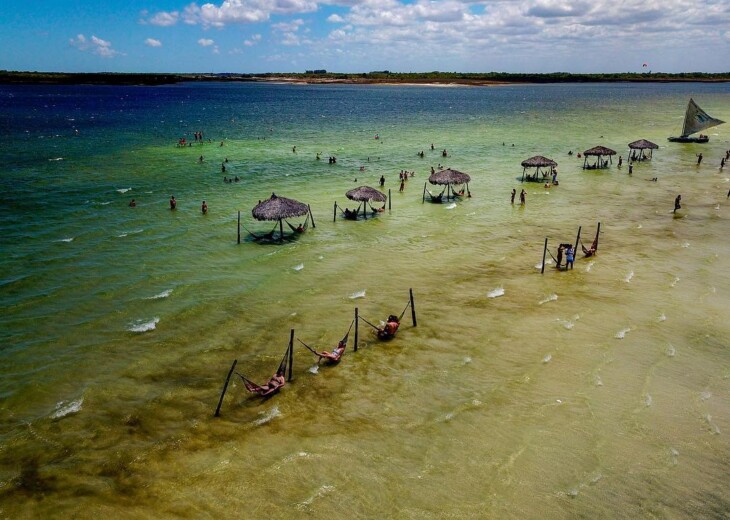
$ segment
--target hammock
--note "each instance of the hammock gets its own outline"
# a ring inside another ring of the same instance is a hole
[[[357,220],[361,206],[359,204],[357,209],[355,210],[349,210],[349,208],[342,209],[338,204],[337,206],[345,219],[356,220]]]
[[[331,352],[319,352],[314,349],[299,339],[297,338],[299,342],[319,358],[318,363],[325,359],[332,364],[339,362],[347,346],[349,335],[350,332],[354,323],[353,319],[347,332],[344,336],[338,343],[337,347]]]
[[[586,248],[581,239],[581,247],[585,257],[589,257],[593,255],[597,252],[599,236],[599,232],[597,231],[596,235],[592,244],[590,248],[588,249]]]
[[[384,340],[389,340],[395,337],[399,327],[401,320],[411,303],[410,300],[399,316],[391,315],[388,318],[384,327],[378,327],[373,324],[361,316],[357,317],[375,329],[379,339]],[[394,326],[388,327],[389,323],[394,323]]]
[[[297,233],[301,233],[305,232],[308,228],[309,222],[309,214],[307,214],[307,216],[303,224],[300,224],[300,225],[296,227],[292,225],[292,224],[285,220],[286,223],[293,232]]]
[[[431,198],[431,202],[437,203],[441,203],[443,199],[443,195],[446,189],[445,187],[440,194],[436,195],[435,195],[429,191],[431,190],[426,189],[426,191],[430,197]]]
[[[377,208],[373,207],[368,201],[368,204],[371,210],[374,214],[380,213],[385,211],[386,204],[384,203],[382,207],[381,208]]]
[[[254,233],[247,228],[243,224],[242,227],[256,240],[272,239],[276,230],[276,223],[273,228],[270,232],[263,234],[258,235]]]
[[[288,346],[283,358],[274,376],[270,379],[268,383],[264,385],[259,385],[247,378],[242,374],[236,371],[236,373],[242,380],[247,391],[263,396],[271,395],[279,391],[284,384],[284,383],[277,381],[277,378],[284,378],[286,371],[291,347]]]

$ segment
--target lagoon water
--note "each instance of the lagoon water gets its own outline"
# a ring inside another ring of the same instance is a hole
[[[665,137],[679,133],[689,96],[715,117],[730,121],[730,84],[517,85],[492,88],[241,84],[187,84],[159,87],[0,87],[2,146],[0,224],[0,518],[167,518],[259,518],[722,518],[730,512],[730,317],[729,166],[720,171],[720,161],[730,146],[730,124],[710,129],[708,145],[668,144]],[[358,353],[349,349],[338,367],[315,367],[315,357],[298,345],[292,382],[270,400],[251,399],[238,380],[232,380],[219,418],[212,417],[227,371],[235,358],[240,371],[260,383],[269,377],[287,347],[290,329],[306,343],[328,350],[347,331],[355,308],[372,323],[404,309],[410,287],[415,293],[418,327],[406,315],[397,339],[380,344],[362,323]],[[284,244],[236,243],[236,211],[248,229],[265,232],[274,224],[253,221],[249,210],[272,193],[310,203],[317,227]],[[333,202],[346,206],[345,191],[360,185],[375,185],[382,174],[392,192],[392,209],[368,221],[333,221]],[[422,204],[423,182],[438,163],[470,174],[472,197],[449,204]],[[574,242],[579,225],[588,245],[599,221],[602,227],[598,256],[577,259],[573,271],[539,270],[544,243]],[[560,187],[519,182],[522,161],[538,154],[558,161]],[[624,167],[585,172],[576,153],[598,145],[614,148],[624,159]],[[626,144],[644,137],[661,147],[628,176]],[[178,149],[177,140],[201,129],[208,143]],[[527,188],[527,204],[509,204],[510,190]],[[403,193],[398,193],[398,171],[415,170]],[[672,214],[675,195],[682,194],[683,210]],[[167,209],[170,194],[178,200],[177,211]],[[239,183],[223,183],[223,175],[241,177]],[[211,210],[199,213],[203,198]]]

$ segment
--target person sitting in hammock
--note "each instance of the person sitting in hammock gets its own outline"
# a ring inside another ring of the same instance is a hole
[[[273,374],[269,381],[264,385],[260,386],[259,385],[257,389],[253,390],[247,386],[247,389],[251,392],[257,393],[262,396],[270,395],[280,390],[286,383],[286,381],[283,374],[277,373]]]
[[[379,339],[384,340],[393,338],[396,334],[400,324],[400,321],[398,317],[394,315],[390,315],[387,320],[384,326],[378,328],[377,334]]]
[[[347,345],[347,341],[340,341],[335,349],[332,350],[332,352],[324,351],[315,353],[319,356],[319,360],[326,359],[328,362],[333,363],[339,362],[345,350]]]
[[[355,220],[357,219],[358,211],[359,210],[350,210],[349,208],[345,208],[344,212],[344,216],[346,219],[350,219]]]

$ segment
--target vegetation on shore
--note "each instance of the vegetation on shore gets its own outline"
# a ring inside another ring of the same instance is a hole
[[[269,81],[310,83],[387,84],[448,84],[481,85],[517,83],[569,83],[592,82],[730,82],[730,73],[705,73],[701,72],[679,73],[627,73],[574,74],[565,72],[543,73],[506,73],[502,72],[474,73],[440,72],[398,73],[387,71],[377,71],[365,73],[334,73],[323,70],[308,71],[304,73],[274,73],[252,74],[221,73],[217,74],[175,73],[74,73],[4,71],[0,72],[0,84],[70,84],[125,85],[158,85],[185,82],[256,82]]]

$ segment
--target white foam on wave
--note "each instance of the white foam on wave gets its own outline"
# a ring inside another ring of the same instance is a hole
[[[539,302],[539,305],[543,305],[544,304],[552,301],[556,301],[558,299],[558,295],[553,293],[553,294],[547,296]]]
[[[490,298],[495,298],[503,296],[505,293],[505,291],[503,287],[499,287],[492,290],[487,293],[487,297]]]
[[[644,397],[644,404],[646,407],[650,407],[652,405],[653,401],[651,395],[647,394]]]
[[[563,320],[563,327],[568,330],[573,330],[575,323],[569,320]]]
[[[54,158],[48,159],[49,162],[53,162],[65,160],[64,159],[63,157],[56,157],[58,158]]]
[[[143,230],[141,227],[140,229],[124,232],[116,236],[118,238],[122,238],[126,237],[130,235],[137,234],[143,232]]]
[[[304,264],[302,263],[301,263],[291,268],[296,271],[300,271],[304,268]]]
[[[157,317],[156,317],[149,321],[145,321],[139,320],[131,325],[128,329],[131,332],[145,332],[153,330],[156,328],[156,324],[161,320]]]
[[[271,410],[265,411],[260,412],[261,417],[253,421],[253,425],[259,426],[265,424],[269,422],[275,418],[281,416],[281,413],[278,406],[274,406]]]
[[[585,272],[590,272],[595,262],[593,261],[589,261],[585,268]]]
[[[167,289],[158,294],[145,298],[149,300],[161,299],[169,297],[172,293],[174,289]]]
[[[670,344],[669,344],[665,352],[668,357],[674,357],[676,354],[676,350],[674,346]]]
[[[679,455],[679,451],[672,447],[670,449],[670,456],[672,465],[676,465],[678,464],[678,460],[677,459]]]
[[[709,391],[704,391],[700,393],[700,399],[703,401],[705,401],[711,398],[712,397],[712,393]]]
[[[308,371],[313,374],[318,374],[319,370],[319,364],[315,364],[309,368]]]
[[[76,238],[74,237],[70,237],[68,238],[67,238],[56,240],[56,242],[64,242],[68,243],[73,241]]]
[[[57,419],[80,411],[82,407],[83,402],[83,398],[79,398],[79,399],[68,402],[61,401],[57,403],[54,412],[50,415],[51,419]]]
[[[626,276],[623,281],[629,284],[634,276],[634,271],[630,271]]]
[[[690,247],[690,243],[689,242],[685,242],[681,244],[681,247],[684,248],[688,248]]]
[[[350,299],[354,299],[365,298],[366,294],[366,290],[361,290],[350,295],[349,297]]]
[[[545,364],[549,363],[552,359],[552,355],[550,354],[548,354],[543,358],[542,363]]]
[[[314,494],[305,500],[297,504],[296,506],[298,510],[303,510],[308,509],[315,500],[324,496],[334,491],[335,487],[334,486],[325,484],[320,487]]]
[[[601,387],[599,386],[603,386],[603,382],[601,377],[600,375],[596,375],[594,379],[595,385]]]
[[[675,277],[675,278],[671,284],[670,283],[670,287],[675,287],[680,280],[680,278],[679,277]]]
[[[719,428],[712,420],[712,416],[708,413],[705,417],[705,419],[712,432],[715,434],[719,434],[721,433]]]
[[[463,363],[466,364],[470,364],[472,362],[472,358],[468,356],[467,356],[463,358]]]
[[[131,186],[130,188],[122,188],[115,190],[118,192],[122,194],[127,193],[127,192],[132,190]]]
[[[660,322],[666,321],[667,318],[665,314],[663,313],[656,319]]]
[[[445,207],[445,209],[449,210],[453,209],[457,207],[457,204],[455,203],[451,203],[451,204]]]
[[[638,224],[637,227],[637,229],[641,229],[644,227],[640,224]]]
[[[621,330],[616,333],[614,337],[617,339],[624,339],[626,334],[627,333],[631,331],[631,329],[627,327],[627,328]]]

